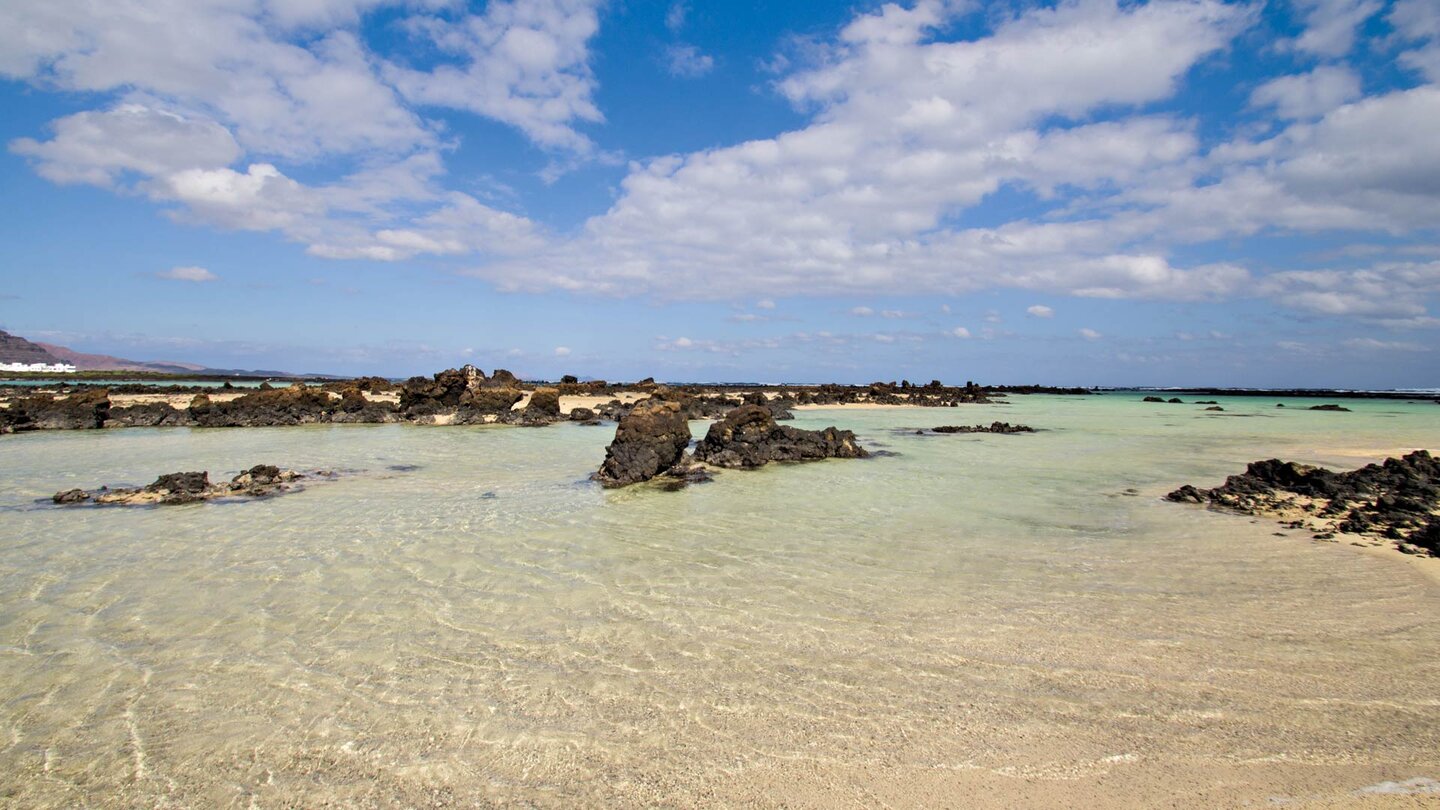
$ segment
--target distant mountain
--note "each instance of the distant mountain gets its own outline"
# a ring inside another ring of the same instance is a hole
[[[0,363],[43,363],[47,364],[66,363],[73,365],[80,371],[121,371],[150,372],[182,375],[268,377],[286,378],[300,376],[289,372],[269,370],[218,369],[196,364],[172,361],[137,361],[108,355],[77,352],[67,347],[45,343],[33,342],[21,337],[0,331]]]
[[[75,365],[78,370],[87,371],[145,371],[177,374],[196,373],[206,370],[204,366],[193,364],[163,361],[155,362],[137,361],[106,355],[81,353],[62,346],[44,343],[33,344],[40,347],[61,361]]]
[[[38,344],[0,330],[0,363],[51,364],[62,362],[59,357],[49,352],[43,344]]]

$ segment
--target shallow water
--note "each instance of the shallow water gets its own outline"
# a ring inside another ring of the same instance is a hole
[[[235,430],[146,429],[5,436],[0,446],[0,795],[24,806],[419,805],[965,804],[1228,804],[1418,798],[1440,774],[1440,589],[1411,566],[1278,530],[1276,525],[1165,503],[1158,496],[1181,483],[1212,484],[1269,455],[1348,468],[1409,447],[1440,449],[1440,405],[1346,400],[1353,413],[1308,412],[1309,402],[1220,397],[1224,414],[1115,394],[1092,397],[1013,397],[1013,405],[801,412],[795,426],[848,426],[884,458],[722,472],[713,483],[670,494],[646,487],[606,492],[589,483],[612,428],[345,426]],[[146,509],[59,509],[35,502],[60,489],[152,480],[159,472],[207,468],[217,478],[257,463],[365,471],[271,501]],[[1035,435],[914,436],[908,429],[1001,420],[1043,428]],[[1393,781],[1400,793],[1365,791]]]

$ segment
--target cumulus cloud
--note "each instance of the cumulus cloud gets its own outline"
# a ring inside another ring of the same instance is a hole
[[[578,123],[604,120],[592,97],[597,85],[589,65],[588,42],[599,31],[598,0],[492,0],[481,14],[421,17],[409,20],[408,29],[454,59],[428,71],[389,64],[384,72],[406,98],[419,104],[466,110],[518,127],[539,145],[589,154],[594,143],[576,128]]]
[[[1361,85],[1358,75],[1344,66],[1321,66],[1307,73],[1282,76],[1262,84],[1251,93],[1250,102],[1253,107],[1274,107],[1282,118],[1293,120],[1320,116],[1347,102],[1353,101],[1361,96]]]
[[[1078,334],[1084,339],[1090,341],[1099,340],[1103,335],[1099,332],[1091,328],[1086,327],[1078,330]]]
[[[1039,304],[1028,307],[1026,311],[1028,315],[1038,318],[1052,318],[1055,312],[1051,307]]]
[[[682,78],[698,78],[711,72],[716,64],[713,57],[702,52],[693,45],[676,43],[667,47],[665,51],[665,66],[670,75]]]
[[[58,183],[86,183],[110,187],[120,175],[159,176],[194,168],[225,167],[241,157],[241,149],[229,131],[212,120],[134,103],[123,103],[102,111],[87,111],[65,116],[50,123],[55,136],[44,142],[22,137],[9,144],[12,151],[35,160],[37,173]]]
[[[560,357],[568,357],[571,353],[571,348],[563,346],[559,346],[554,349],[555,356]]]
[[[865,306],[857,306],[850,309],[849,313],[854,316],[861,317],[868,317],[874,315],[875,311],[871,307]]]
[[[1369,18],[1381,10],[1383,4],[1377,0],[1290,0],[1291,4],[1303,17],[1306,27],[1302,34],[1287,44],[1293,49],[1319,56],[1338,57],[1347,54],[1353,47],[1357,29]]]
[[[949,331],[948,334],[954,337],[964,339],[968,339],[972,336],[970,331],[966,327],[960,326]]]
[[[817,67],[788,76],[777,88],[794,103],[816,111],[811,125],[770,138],[633,165],[614,208],[588,222],[581,237],[518,263],[495,263],[474,271],[508,289],[568,289],[610,294],[648,293],[668,297],[741,295],[762,285],[789,293],[964,293],[998,284],[1092,295],[1201,298],[1230,293],[1248,279],[1243,267],[1174,267],[1157,254],[1129,252],[1135,234],[1118,233],[1104,222],[1048,222],[953,230],[941,224],[945,213],[972,207],[1007,183],[1026,185],[1048,194],[1063,186],[1098,189],[1171,169],[1196,157],[1197,142],[1187,123],[1161,116],[1072,124],[1097,110],[1159,101],[1172,95],[1181,76],[1250,21],[1247,9],[1208,0],[1121,6],[1114,2],[1065,3],[1004,20],[988,38],[957,42],[932,40],[935,30],[965,11],[958,4],[922,1],[907,9],[892,4],[854,19]]]
[[[196,266],[178,266],[168,270],[156,272],[154,275],[158,278],[169,280],[200,283],[217,281],[220,277],[204,267]]]

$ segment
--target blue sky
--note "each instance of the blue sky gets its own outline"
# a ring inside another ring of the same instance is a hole
[[[1115,385],[1440,387],[1440,238],[1440,5],[1430,0],[1159,1],[830,3],[583,0],[51,0],[0,6],[0,182],[3,186],[0,329],[82,350],[235,367],[402,376],[469,362],[531,376],[819,382],[888,379]]]

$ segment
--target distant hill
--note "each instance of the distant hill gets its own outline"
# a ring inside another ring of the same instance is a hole
[[[52,364],[63,362],[59,357],[49,352],[46,347],[41,344],[34,343],[24,338],[0,330],[0,363],[16,363],[33,364],[37,363]]]
[[[77,352],[67,347],[52,344],[33,342],[21,337],[0,331],[0,363],[43,363],[47,364],[66,363],[73,365],[80,371],[127,371],[185,375],[190,374],[205,376],[286,377],[301,376],[288,372],[269,370],[218,369],[197,364],[172,361],[139,361],[108,355]]]
[[[106,355],[81,353],[62,346],[44,343],[33,344],[40,347],[61,361],[75,365],[78,370],[87,371],[146,371],[177,374],[196,373],[206,370],[204,366],[185,363],[161,361],[157,362],[137,361]]]

